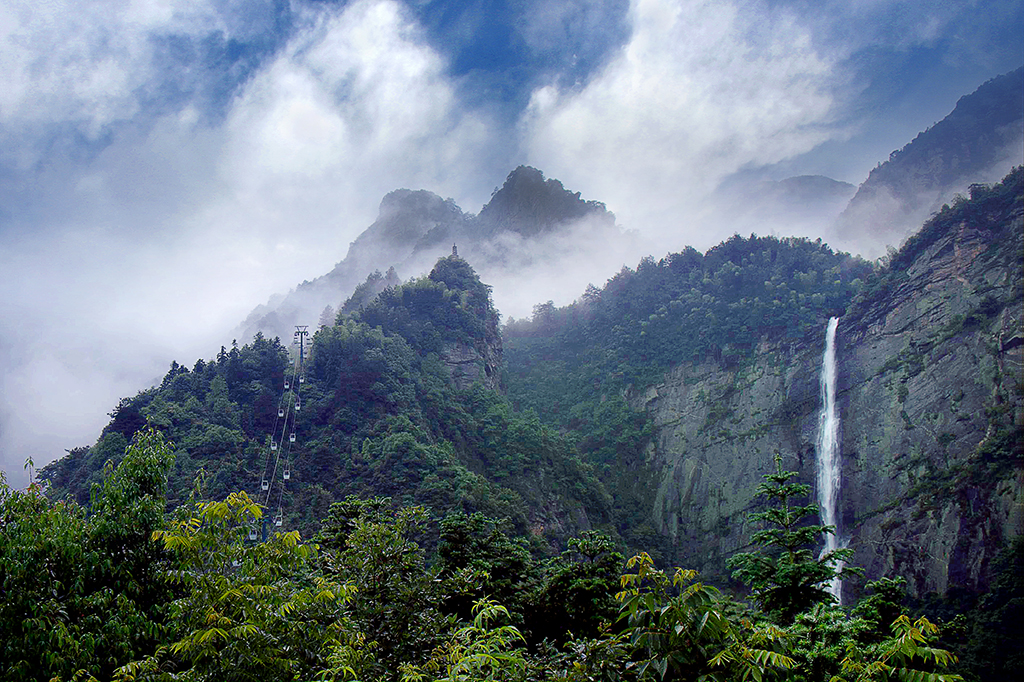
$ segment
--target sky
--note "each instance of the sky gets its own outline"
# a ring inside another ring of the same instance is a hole
[[[251,308],[329,270],[374,218],[382,196],[395,188],[428,189],[476,213],[512,168],[527,163],[609,207],[624,230],[635,231],[655,257],[690,244],[703,249],[732,234],[728,225],[708,224],[701,202],[722,183],[743,174],[772,179],[816,173],[859,185],[876,164],[951,111],[959,97],[1024,63],[1022,0],[463,0],[262,1],[258,0],[5,0],[0,9],[0,465],[11,483],[24,485],[26,458],[41,466],[70,448],[93,443],[118,400],[154,384],[171,363],[212,357]],[[532,303],[495,290],[505,316],[528,314]],[[612,256],[597,259],[589,280],[600,285],[618,269]],[[556,304],[569,303],[579,292],[564,290]]]

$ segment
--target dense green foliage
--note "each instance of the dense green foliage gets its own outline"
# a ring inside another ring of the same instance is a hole
[[[393,267],[388,269],[387,273],[383,274],[378,270],[367,276],[366,280],[355,288],[352,294],[339,308],[338,313],[343,314],[352,314],[373,301],[375,297],[388,287],[393,287],[401,285],[401,280]],[[334,319],[324,319],[321,327],[333,323]]]
[[[672,552],[650,521],[654,473],[644,463],[653,425],[627,399],[679,362],[742,366],[761,344],[811,343],[817,348],[827,316],[871,308],[901,284],[901,271],[953,223],[997,231],[1007,210],[1020,210],[1021,169],[1000,186],[971,188],[972,198],[944,210],[881,269],[812,241],[736,236],[703,255],[691,249],[623,271],[567,308],[539,304],[531,321],[509,322],[501,339],[488,288],[461,258],[443,258],[428,276],[399,286],[395,276],[372,276],[336,317],[326,310],[299,372],[298,351],[261,336],[187,368],[174,363],[160,385],[119,403],[95,446],[75,449],[42,472],[50,492],[0,490],[0,574],[7,599],[0,610],[4,679],[210,679],[508,680],[786,679],[797,680],[952,679],[939,672],[954,660],[933,644],[937,634],[930,622],[902,617],[899,581],[877,581],[872,595],[851,611],[832,604],[823,588],[842,556],[813,558],[822,528],[804,523],[811,508],[789,505],[806,492],[779,469],[760,490],[777,503],[756,517],[770,525],[753,539],[758,551],[733,558],[738,577],[752,589],[752,606],[703,583],[693,571],[656,569]],[[965,673],[982,680],[987,670],[1014,670],[1011,627],[1020,611],[1019,547],[997,566],[992,598],[965,597],[957,620],[951,603],[929,605],[941,614],[943,645],[965,652]],[[919,496],[955,494],[1020,464],[1022,440],[1010,406],[991,408],[989,434],[968,464],[941,476],[922,475]],[[977,309],[941,333],[956,334],[993,316],[994,305],[982,299]],[[478,382],[458,382],[451,365],[468,357]],[[284,438],[278,410],[288,414],[296,442]],[[909,354],[896,359],[911,370],[923,361]],[[623,549],[638,552],[624,569]]]
[[[691,248],[656,261],[648,256],[634,270],[625,268],[601,289],[590,287],[576,303],[557,310],[551,303],[536,306],[531,321],[510,321],[504,329],[512,386],[517,398],[553,410],[554,414],[568,416],[574,404],[553,395],[538,394],[537,374],[552,370],[571,379],[569,400],[588,396],[597,385],[608,390],[628,384],[639,386],[658,378],[668,367],[683,362],[700,362],[708,356],[729,364],[749,356],[760,341],[797,341],[819,333],[825,319],[842,313],[872,269],[871,263],[832,250],[818,241],[737,235],[702,254]]]
[[[10,489],[0,474],[0,614],[0,678],[13,681],[71,677],[78,669],[99,677],[109,677],[116,666],[148,650],[166,636],[162,618],[169,594],[156,572],[161,552],[150,536],[163,526],[166,483],[173,456],[157,431],[145,430],[138,432],[117,469],[105,468],[101,482],[94,485],[90,513],[71,500],[50,500],[36,484],[23,493]]]
[[[559,309],[550,303],[535,306],[532,320],[508,322],[503,329],[509,395],[519,409],[533,409],[551,424],[575,434],[582,457],[595,468],[613,496],[620,535],[633,547],[644,547],[658,555],[662,538],[648,522],[653,489],[643,457],[652,431],[648,416],[631,408],[623,396],[661,378],[670,366],[712,360],[729,366],[747,361],[761,342],[788,343],[820,338],[827,317],[842,313],[874,266],[844,253],[836,253],[818,241],[736,236],[702,254],[691,248],[659,260],[644,258],[635,270],[625,268],[601,289],[592,286],[573,304]]]
[[[570,540],[563,556],[540,562],[493,518],[456,512],[435,523],[423,507],[396,505],[390,498],[348,499],[331,507],[315,543],[302,542],[298,531],[278,532],[261,541],[256,531],[268,510],[240,491],[220,501],[203,501],[200,480],[189,499],[164,516],[160,513],[172,451],[157,430],[140,431],[118,467],[104,471],[88,514],[72,499],[52,503],[37,487],[14,492],[0,478],[0,564],[7,598],[0,613],[0,644],[4,680],[220,681],[360,680],[364,682],[591,680],[597,681],[823,679],[857,682],[895,678],[941,682],[960,678],[930,671],[955,662],[955,656],[931,645],[937,630],[929,621],[897,615],[890,635],[881,620],[894,614],[891,584],[852,613],[811,603],[790,628],[780,627],[700,581],[694,571],[662,572],[645,552],[625,562],[608,537],[590,531]]]

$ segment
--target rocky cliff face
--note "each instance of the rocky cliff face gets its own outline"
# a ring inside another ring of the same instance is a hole
[[[956,207],[933,219],[916,242],[905,248],[887,281],[841,317],[837,336],[843,472],[840,533],[855,551],[855,564],[867,568],[867,579],[896,574],[906,576],[914,593],[984,588],[989,561],[1007,538],[1022,533],[1024,482],[1020,448],[1024,410],[1021,381],[1024,374],[1022,267],[1024,234],[1019,176],[1011,197],[959,213]],[[722,572],[725,558],[747,545],[752,530],[745,520],[762,475],[770,471],[774,452],[782,454],[785,468],[799,471],[801,481],[815,485],[815,442],[820,408],[819,376],[826,320],[822,320],[820,338],[795,347],[761,345],[751,360],[728,368],[714,363],[678,366],[660,384],[629,397],[635,406],[648,408],[657,427],[650,460],[662,473],[653,516],[679,549],[678,560],[716,575]],[[845,587],[853,597],[861,585],[853,582]]]
[[[441,360],[447,369],[455,386],[461,390],[466,390],[479,380],[485,387],[495,390],[499,389],[499,370],[502,361],[500,339],[498,344],[487,343],[479,347],[462,343],[446,343],[440,354]]]

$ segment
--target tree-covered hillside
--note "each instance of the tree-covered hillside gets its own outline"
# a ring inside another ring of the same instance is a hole
[[[820,335],[824,319],[842,313],[874,270],[870,263],[843,253],[836,253],[818,241],[737,235],[702,254],[691,248],[659,259],[644,258],[634,270],[625,267],[601,289],[590,286],[575,303],[559,309],[548,303],[535,306],[532,320],[512,320],[503,328],[508,369],[509,393],[518,406],[533,408],[557,424],[573,428],[607,400],[616,401],[628,387],[635,391],[658,379],[671,367],[684,363],[697,363],[709,357],[729,366],[749,358],[759,343],[798,343]]]
[[[912,341],[890,359],[869,357],[870,381],[894,375],[869,397],[882,405],[892,383],[916,381],[937,344],[984,331],[999,374],[983,416],[989,427],[976,449],[958,452],[975,415],[963,415],[936,439],[946,466],[931,461],[930,439],[889,478],[911,477],[911,488],[891,505],[914,505],[904,524],[925,524],[946,497],[965,507],[987,532],[1001,534],[985,495],[1017,494],[999,483],[1023,466],[1018,411],[1021,384],[1000,378],[1021,361],[1021,336],[1003,332],[1020,314],[1020,261],[1005,244],[1019,244],[1023,171],[1018,168],[998,186],[980,186],[941,211],[884,264],[872,264],[808,240],[736,236],[703,254],[691,249],[624,270],[568,307],[539,304],[532,319],[500,326],[487,288],[466,261],[454,256],[440,260],[428,276],[399,286],[377,275],[303,344],[304,354],[262,336],[188,368],[174,363],[160,385],[119,402],[95,446],[77,449],[40,472],[50,492],[0,490],[4,589],[28,596],[0,613],[12,679],[32,679],[35,651],[53,650],[45,669],[67,679],[77,670],[126,679],[239,679],[429,679],[586,680],[711,679],[872,680],[901,665],[913,679],[953,680],[939,671],[954,660],[927,645],[938,633],[928,622],[899,619],[904,581],[896,574],[868,584],[853,610],[833,607],[820,582],[839,568],[816,552],[815,508],[778,453],[773,470],[753,471],[750,443],[766,437],[803,438],[795,411],[760,414],[763,424],[739,436],[728,429],[749,416],[733,414],[735,397],[762,379],[772,385],[774,373],[742,374],[767,358],[797,358],[799,409],[812,414],[825,321],[840,314],[851,345],[905,307],[914,318],[922,290],[943,298],[933,309],[942,328],[905,324]],[[741,512],[686,531],[732,542],[730,551],[710,557],[736,569],[728,590],[750,590],[753,609],[700,582],[693,571],[662,572],[654,568],[684,554],[658,523],[654,494],[669,489],[693,509],[707,506],[690,474],[652,464],[652,403],[635,399],[672,376],[703,389],[703,373],[731,376],[722,399],[701,395],[689,426],[686,457],[700,458],[713,424],[717,457],[731,457],[763,484],[739,503]],[[942,616],[942,642],[963,652],[969,680],[1014,669],[1013,624],[1019,622],[1020,541],[991,536],[1001,550],[983,569],[990,595],[951,590],[917,601]],[[903,410],[900,438],[932,428]],[[20,624],[19,605],[33,603],[39,615]],[[940,289],[952,276],[967,293]],[[891,509],[865,509],[868,522]],[[637,554],[622,567],[622,547]],[[152,516],[166,502],[172,517]],[[854,453],[855,466],[873,453]]]
[[[532,320],[510,320],[503,328],[508,394],[518,409],[533,409],[551,425],[574,435],[583,458],[595,467],[614,499],[625,539],[632,545],[678,557],[679,548],[669,548],[651,515],[660,472],[648,466],[646,452],[652,432],[651,415],[629,407],[627,396],[660,379],[670,367],[712,359],[729,366],[746,361],[760,343],[798,343],[820,336],[824,319],[842,313],[874,269],[871,263],[832,250],[818,241],[737,235],[703,254],[691,248],[659,259],[644,258],[634,270],[625,267],[600,289],[590,286],[574,304],[557,309],[551,302],[535,306]]]
[[[391,495],[404,503],[510,518],[521,533],[530,528],[538,542],[560,544],[571,531],[611,524],[610,499],[591,470],[578,459],[573,441],[541,423],[536,414],[515,412],[506,398],[490,387],[498,378],[501,348],[496,316],[487,289],[467,262],[454,256],[440,260],[428,277],[384,289],[372,302],[320,329],[308,341],[301,367],[297,352],[259,335],[249,344],[222,350],[213,361],[198,360],[192,369],[174,363],[160,385],[120,402],[95,446],[75,449],[40,472],[55,498],[70,493],[84,503],[108,459],[116,464],[133,434],[148,423],[162,431],[175,448],[175,464],[170,473],[169,500],[174,505],[187,495],[197,471],[202,470],[206,494],[217,498],[244,489],[276,512],[280,507],[286,527],[314,531],[330,504],[351,495]]]
[[[833,250],[819,241],[737,235],[702,254],[691,248],[656,260],[648,256],[633,270],[625,267],[601,289],[590,286],[576,302],[558,310],[551,303],[536,305],[531,321],[510,321],[504,329],[510,381],[514,397],[546,414],[566,416],[577,399],[592,397],[595,385],[607,390],[640,387],[658,379],[670,366],[698,362],[709,356],[727,364],[743,360],[762,342],[799,342],[820,334],[820,327],[829,316],[842,314],[873,269],[872,263]],[[552,372],[559,372],[573,389],[545,397],[534,390],[541,382],[528,377],[550,376]]]

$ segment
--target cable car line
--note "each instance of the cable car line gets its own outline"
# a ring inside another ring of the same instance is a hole
[[[290,376],[286,373],[283,382],[284,391],[279,402],[270,439],[270,447],[266,449],[262,462],[259,486],[255,498],[262,508],[269,509],[275,485],[277,483],[277,511],[272,518],[268,515],[263,518],[263,539],[266,540],[269,525],[272,520],[275,527],[281,527],[283,523],[283,499],[285,491],[285,481],[290,480],[292,472],[290,446],[296,442],[297,413],[301,411],[301,397],[299,388],[305,381],[303,368],[305,336],[308,336],[307,326],[296,326],[295,338],[299,344],[299,356],[292,365]],[[256,540],[257,532],[255,524],[248,533],[249,540]],[[276,481],[279,468],[282,472],[281,482]],[[278,437],[278,424],[282,426]],[[282,457],[285,463],[281,469]],[[269,467],[273,458],[273,468]]]
[[[292,421],[294,430],[294,419],[292,413],[293,400],[289,400],[286,392],[282,397],[282,402],[278,410],[278,416],[283,411],[284,415],[280,441],[277,437],[277,424],[281,417],[276,417],[272,438],[272,442],[280,444],[274,457],[274,464],[271,476],[267,478],[267,466],[264,467],[261,485],[261,493],[267,493],[263,506],[269,506],[269,501],[272,494],[272,488],[277,476],[277,471],[280,465],[280,460],[283,453],[287,452],[288,446],[285,442],[284,436],[288,431],[288,422]],[[295,385],[295,379],[298,373],[299,360],[293,365],[291,383],[286,379],[285,384]],[[269,466],[269,455],[267,463]],[[296,390],[296,400],[298,399]]]

